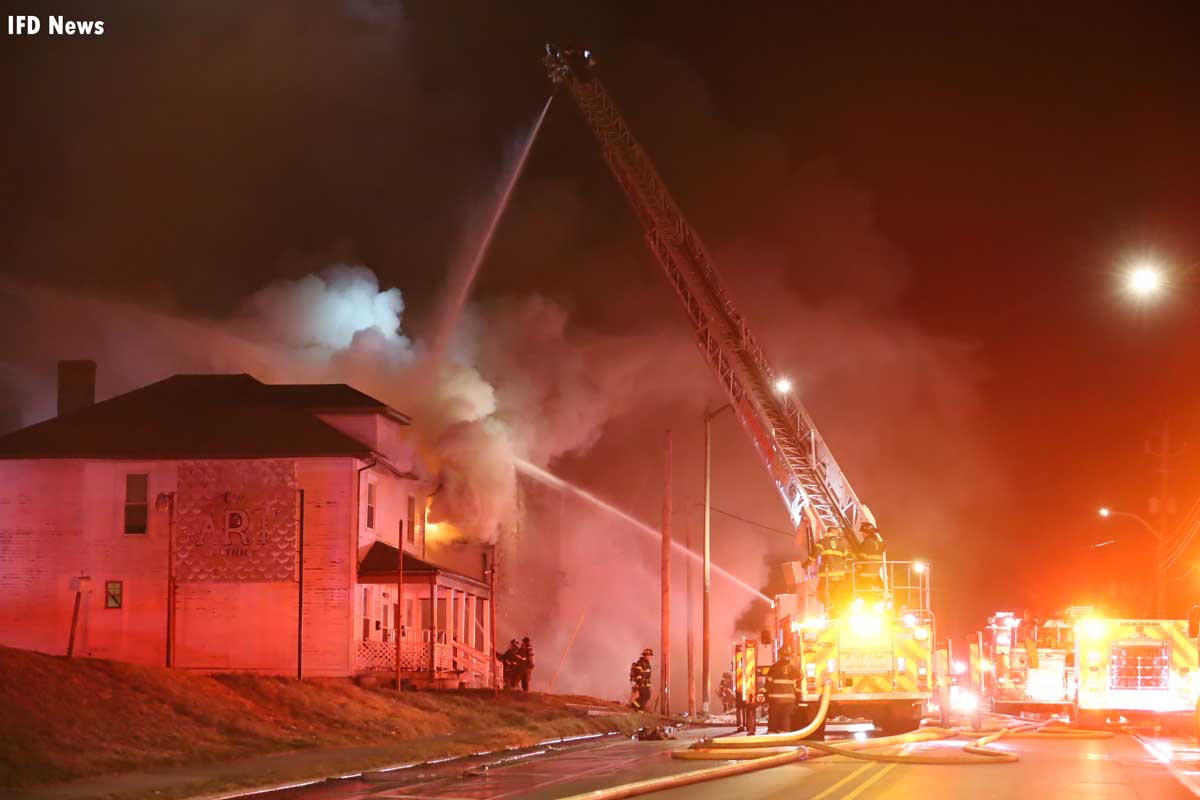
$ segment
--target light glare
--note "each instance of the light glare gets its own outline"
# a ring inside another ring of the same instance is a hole
[[[775,381],[775,390],[781,394],[786,394],[790,392],[792,388],[792,382],[787,377],[781,377]]]
[[[1149,262],[1140,262],[1132,267],[1128,273],[1126,280],[1129,291],[1136,296],[1143,299],[1151,297],[1159,292],[1164,283],[1162,271],[1156,266]]]

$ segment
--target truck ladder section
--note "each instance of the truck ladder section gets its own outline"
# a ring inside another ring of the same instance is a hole
[[[772,476],[798,534],[805,530],[810,554],[819,538],[833,534],[842,535],[856,554],[863,548],[863,524],[874,525],[869,511],[857,497],[805,408],[787,393],[775,391],[777,375],[723,287],[715,267],[698,235],[685,219],[653,165],[592,70],[590,54],[547,47],[545,66],[554,84],[567,87],[597,139],[606,162],[640,221],[648,244],[678,294],[697,337],[697,343],[724,388],[735,411]]]

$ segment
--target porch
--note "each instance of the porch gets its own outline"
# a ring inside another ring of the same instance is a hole
[[[420,687],[452,688],[492,686],[500,669],[491,648],[491,592],[487,584],[404,553],[402,562],[395,547],[376,541],[359,564],[357,609],[360,623],[355,648],[355,673],[399,673],[402,682]]]

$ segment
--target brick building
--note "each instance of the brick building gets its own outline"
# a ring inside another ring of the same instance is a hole
[[[59,415],[0,438],[0,644],[50,653],[90,656],[187,669],[313,676],[342,676],[397,669],[397,647],[403,677],[424,684],[486,684],[492,676],[491,601],[482,552],[467,553],[457,544],[452,553],[457,570],[430,563],[439,546],[424,518],[428,498],[435,488],[421,471],[408,417],[347,385],[266,385],[247,375],[182,375],[94,404],[94,363],[64,361],[59,370]]]

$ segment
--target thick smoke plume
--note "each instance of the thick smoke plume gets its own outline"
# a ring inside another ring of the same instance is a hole
[[[346,382],[414,416],[422,448],[440,486],[431,509],[432,522],[448,521],[472,539],[489,543],[516,522],[517,505],[513,458],[519,457],[544,465],[560,455],[584,449],[598,437],[608,410],[577,350],[567,340],[565,312],[551,301],[537,296],[501,305],[486,315],[474,311],[447,354],[434,363],[424,342],[410,338],[403,329],[404,302],[399,288],[381,287],[375,274],[365,267],[338,264],[315,274],[267,285],[246,299],[234,317],[224,322],[189,321],[136,306],[43,287],[9,284],[4,287],[10,343],[21,339],[17,328],[38,332],[33,347],[2,364],[8,387],[7,428],[30,423],[53,413],[53,382],[44,380],[57,358],[93,357],[101,364],[102,389],[118,393],[181,371],[246,371],[270,382]]]
[[[347,382],[411,415],[439,490],[432,516],[500,549],[500,637],[532,635],[540,653],[534,688],[545,689],[562,662],[554,689],[622,696],[629,662],[644,646],[659,649],[659,542],[569,495],[517,477],[514,455],[549,468],[657,527],[663,506],[665,429],[673,429],[673,537],[699,547],[704,415],[724,402],[595,147],[567,104],[556,102],[443,359],[430,359],[431,299],[456,251],[474,251],[461,220],[491,214],[479,176],[495,173],[503,137],[543,100],[533,58],[498,76],[435,37],[407,36],[410,17],[428,9],[377,0],[353,0],[330,11],[331,24],[295,26],[290,4],[256,4],[244,34],[213,52],[211,31],[164,45],[157,25],[146,41],[190,57],[163,59],[163,71],[146,77],[141,57],[111,67],[121,94],[61,106],[114,111],[78,121],[88,128],[23,234],[13,265],[56,284],[0,283],[0,427],[29,424],[54,413],[54,362],[66,358],[93,358],[100,364],[98,394],[110,396],[180,372],[248,372],[267,382]],[[831,162],[761,132],[732,129],[688,68],[645,47],[606,54],[604,79],[724,271],[735,298],[777,366],[789,374],[847,473],[879,518],[893,556],[931,559],[940,623],[981,618],[974,586],[984,566],[977,526],[996,483],[977,403],[985,382],[968,347],[928,335],[902,309],[910,265],[877,221],[871,194]],[[798,554],[771,483],[731,415],[713,423],[713,560],[757,587],[778,580],[777,564]],[[714,686],[736,635],[755,633],[764,611],[743,590],[714,581]],[[687,570],[674,560],[675,708],[682,706]],[[137,303],[57,287],[151,287]],[[341,252],[342,236],[352,254],[298,267],[279,253]],[[257,31],[282,26],[288,48],[263,51]],[[523,81],[534,88],[519,102],[495,89]],[[174,226],[132,226],[161,207]],[[150,158],[164,150],[200,153],[194,159]],[[163,185],[190,187],[178,197],[163,198]],[[225,75],[265,75],[260,81],[217,80]],[[235,116],[248,127],[212,124]],[[126,110],[151,109],[144,120]]]

